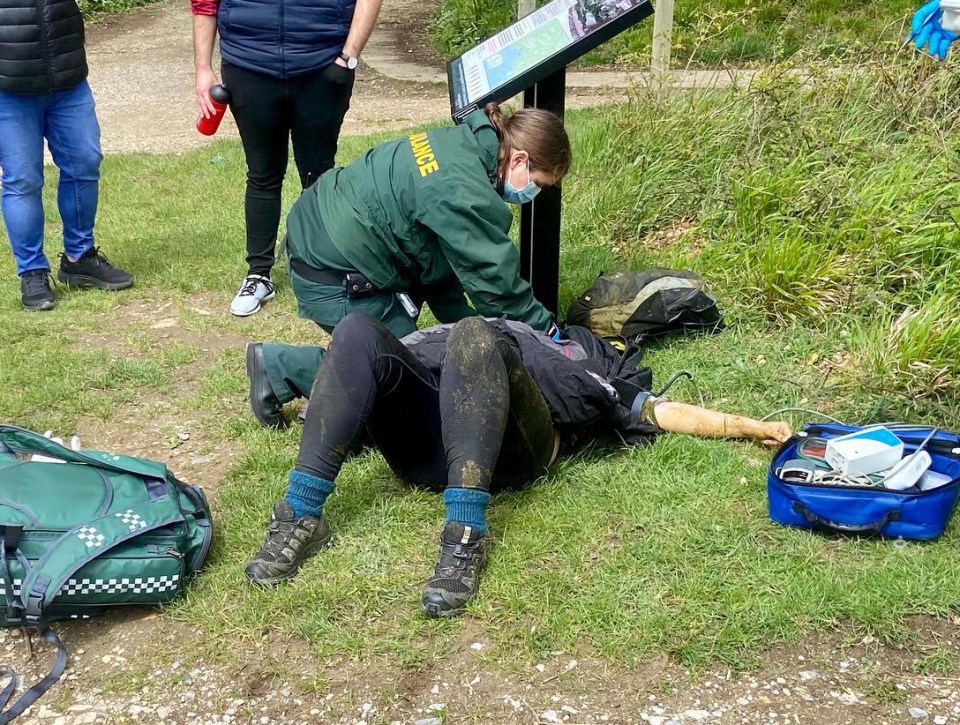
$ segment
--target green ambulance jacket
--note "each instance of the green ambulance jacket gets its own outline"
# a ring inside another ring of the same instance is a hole
[[[336,249],[380,289],[390,291],[412,290],[421,293],[439,321],[451,323],[475,313],[466,302],[464,291],[477,311],[485,317],[505,316],[544,331],[551,322],[551,313],[534,298],[530,285],[519,277],[520,254],[508,236],[512,215],[496,190],[498,138],[483,111],[475,111],[456,127],[447,127],[379,145],[348,166],[327,171],[297,202],[286,221],[293,251],[307,263],[322,267],[317,258],[311,259],[310,243],[320,219]]]

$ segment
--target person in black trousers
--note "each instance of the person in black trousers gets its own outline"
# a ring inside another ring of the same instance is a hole
[[[254,584],[274,585],[295,576],[305,559],[331,544],[332,534],[323,517],[323,507],[350,452],[367,433],[397,475],[415,485],[443,493],[446,514],[435,571],[424,588],[420,609],[430,617],[450,617],[460,613],[477,590],[487,553],[487,507],[495,490],[529,483],[543,475],[560,453],[562,435],[566,450],[609,432],[640,445],[663,430],[719,437],[742,437],[777,445],[792,434],[783,422],[762,422],[642,394],[627,402],[605,376],[613,374],[616,382],[628,379],[612,367],[620,359],[614,354],[606,365],[576,340],[556,340],[521,323],[470,317],[452,325],[436,327],[398,339],[378,319],[355,313],[344,318],[334,330],[331,346],[316,378],[295,468],[290,473],[285,497],[275,504],[264,545],[244,570]],[[598,349],[604,344],[579,327]]]
[[[302,187],[307,188],[334,164],[340,130],[349,105],[359,55],[371,34],[382,0],[193,0],[196,89],[200,113],[206,117],[214,112],[209,89],[219,83],[211,64],[214,41],[219,32],[223,80],[230,95],[230,107],[240,132],[248,169],[245,202],[247,274],[229,308],[234,315],[245,316],[256,313],[264,302],[276,296],[271,277],[280,217],[282,183],[286,172],[290,139]]]

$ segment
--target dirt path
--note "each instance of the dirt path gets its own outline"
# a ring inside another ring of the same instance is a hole
[[[662,657],[628,668],[601,661],[579,661],[566,652],[547,652],[540,660],[517,664],[513,653],[492,651],[464,622],[461,642],[441,659],[404,667],[374,661],[365,666],[350,658],[334,661],[317,659],[303,642],[269,635],[228,665],[223,653],[198,654],[190,648],[193,631],[153,612],[136,610],[85,623],[60,624],[58,628],[73,657],[66,677],[21,720],[26,725],[67,725],[165,723],[180,725],[324,723],[350,725],[677,725],[756,724],[849,725],[910,723],[940,725],[960,722],[960,699],[955,678],[917,672],[917,655],[957,657],[956,625],[922,618],[908,624],[922,635],[909,650],[842,630],[823,637],[811,637],[797,646],[771,648],[756,669],[740,674],[721,667],[692,672]],[[0,629],[4,658],[31,682],[41,677],[50,659],[49,646],[39,643],[37,660],[28,662],[22,633]]]
[[[192,18],[186,0],[165,0],[133,12],[100,20],[89,28],[87,45],[91,71],[90,81],[96,97],[103,134],[103,148],[108,153],[126,152],[177,153],[211,143],[194,130],[196,110],[193,80]],[[435,3],[410,0],[385,0],[376,31],[366,49],[343,133],[351,135],[405,127],[449,117],[449,106],[443,62],[430,47],[425,34]],[[649,80],[640,73],[580,72],[568,74],[568,105],[573,108],[608,104],[623,101],[629,88],[644,86]],[[725,72],[706,71],[680,74],[678,84],[699,87],[729,84],[731,77]],[[236,127],[228,115],[216,138],[237,137]]]
[[[211,142],[197,133],[193,126],[196,116],[193,76],[191,16],[187,3],[182,0],[164,0],[158,3],[128,14],[103,19],[88,30],[88,53],[91,69],[90,81],[96,95],[105,151],[109,153],[139,151],[158,153],[181,152]],[[449,112],[445,87],[429,84],[395,83],[367,67],[360,70],[351,109],[345,121],[344,134],[354,134],[413,125],[424,120],[442,118]],[[216,138],[237,136],[236,129],[228,115]],[[376,42],[387,42],[381,29]],[[388,0],[385,18],[391,13]]]

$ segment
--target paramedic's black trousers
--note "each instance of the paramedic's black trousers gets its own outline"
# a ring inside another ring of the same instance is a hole
[[[538,389],[508,341],[479,317],[461,320],[450,333],[441,374],[432,372],[376,319],[352,313],[339,323],[312,392],[296,469],[334,481],[348,453],[366,429],[394,472],[413,484],[434,488],[463,487],[489,491],[492,485],[514,485],[533,480],[545,472],[554,450],[554,432],[548,409]]]

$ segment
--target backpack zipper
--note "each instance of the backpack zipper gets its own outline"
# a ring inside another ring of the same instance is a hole
[[[777,482],[785,486],[795,486],[827,489],[832,490],[836,489],[841,490],[862,491],[872,493],[883,493],[908,496],[917,496],[931,493],[935,491],[941,491],[960,484],[960,477],[954,479],[933,489],[925,491],[897,490],[889,489],[879,484],[870,486],[861,486],[815,482],[785,481],[774,475]]]

